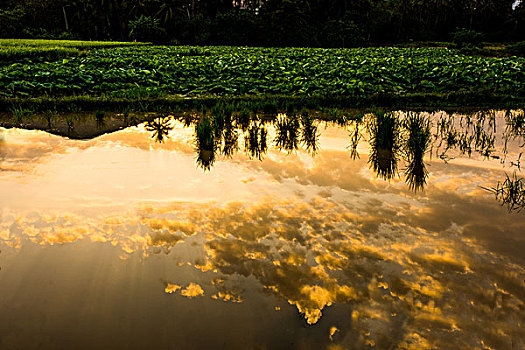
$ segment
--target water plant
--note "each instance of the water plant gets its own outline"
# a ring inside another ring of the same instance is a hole
[[[13,116],[13,121],[15,125],[19,125],[22,124],[24,117],[25,117],[35,112],[32,110],[19,105],[13,105],[10,110]]]

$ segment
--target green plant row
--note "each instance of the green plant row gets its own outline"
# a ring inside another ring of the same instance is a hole
[[[68,40],[54,40],[32,39],[0,39],[0,47],[64,47],[62,48],[68,47],[80,49],[89,49],[94,48],[128,46],[135,46],[148,45],[147,43],[127,42],[105,41],[90,41]]]
[[[53,46],[45,47],[25,47],[5,46],[7,47],[0,46],[0,62],[17,61],[22,59],[29,58],[35,60],[45,60],[49,61],[73,55],[79,54],[80,51],[78,49],[71,47],[51,47]]]
[[[70,56],[77,55],[82,51],[97,48],[105,48],[127,46],[133,46],[148,45],[145,43],[121,42],[87,41],[61,40],[38,40],[16,39],[0,39],[0,62],[4,65],[9,63],[9,61],[17,61],[28,58],[37,61],[51,61]]]
[[[366,99],[372,95],[403,96],[413,94],[439,94],[458,93],[484,95],[505,95],[523,98],[525,89],[525,59],[516,57],[502,58],[472,57],[444,48],[382,48],[336,49],[209,47],[202,48],[192,47],[137,46],[90,50],[86,54],[50,62],[38,62],[16,63],[0,67],[0,96],[5,98],[26,97],[88,95],[121,98],[161,98],[169,96],[189,97],[202,96],[243,96],[266,95],[309,96],[332,95]]]

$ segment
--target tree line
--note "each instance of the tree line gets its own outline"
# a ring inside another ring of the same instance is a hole
[[[514,41],[523,40],[525,35],[525,1],[507,0],[133,0],[0,0],[0,37],[53,38],[96,40],[100,39],[121,40],[134,40],[184,44],[342,47],[415,41],[446,41],[451,39],[451,33],[460,29],[479,32],[486,41]]]

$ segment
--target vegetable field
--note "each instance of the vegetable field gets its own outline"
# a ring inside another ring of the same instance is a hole
[[[481,97],[488,95],[505,95],[525,98],[525,59],[516,57],[494,58],[467,56],[445,48],[371,48],[349,49],[206,47],[146,46],[131,46],[90,49],[79,54],[68,55],[52,60],[45,60],[28,56],[21,61],[0,64],[0,96],[5,99],[16,98],[72,96],[83,95],[110,98],[146,98],[214,96],[350,96],[364,99],[372,95],[403,96],[414,94],[443,94],[463,92],[477,94]],[[63,45],[63,50],[79,47]],[[6,46],[0,42],[1,52]]]

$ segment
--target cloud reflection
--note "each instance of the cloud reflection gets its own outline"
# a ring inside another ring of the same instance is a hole
[[[333,305],[348,304],[353,306],[352,329],[342,329],[334,338],[343,343],[352,334],[363,342],[377,346],[400,347],[409,344],[434,348],[452,347],[463,336],[473,346],[483,341],[490,346],[504,348],[513,341],[519,341],[519,324],[513,320],[524,319],[525,291],[523,284],[524,269],[507,259],[487,250],[477,241],[465,237],[464,232],[471,224],[467,219],[459,225],[452,222],[441,227],[425,226],[426,216],[436,220],[446,213],[431,205],[422,210],[385,217],[381,208],[361,207],[353,212],[347,205],[328,198],[316,197],[310,200],[279,200],[268,198],[252,204],[235,202],[227,204],[175,204],[168,206],[150,206],[141,210],[136,217],[108,218],[102,228],[97,220],[90,221],[80,217],[55,215],[18,217],[11,225],[2,220],[2,240],[11,242],[14,238],[39,244],[67,244],[84,239],[120,245],[127,254],[157,254],[159,248],[167,253],[178,247],[195,252],[180,262],[218,277],[210,294],[211,299],[236,303],[249,300],[242,287],[233,287],[230,283],[255,279],[265,293],[269,293],[294,306],[308,324],[315,325]],[[176,283],[165,283],[165,292],[192,298],[204,296],[204,288],[193,282],[184,287]],[[190,238],[204,241],[201,248],[192,246]],[[491,326],[495,314],[498,318],[497,329]],[[376,221],[374,226],[363,225],[367,220]],[[470,317],[476,317],[478,321],[474,325]]]
[[[123,258],[138,254],[142,258],[168,255],[166,263],[192,270],[200,284],[172,279],[163,285],[164,293],[210,301],[247,304],[260,294],[269,295],[291,306],[307,325],[318,326],[342,305],[350,306],[346,324],[336,324],[328,334],[334,348],[518,348],[524,345],[522,326],[525,319],[525,294],[523,252],[523,217],[510,215],[480,189],[501,176],[501,171],[469,161],[446,165],[441,161],[429,161],[433,179],[426,188],[424,196],[407,188],[402,179],[391,178],[389,182],[377,179],[365,160],[351,160],[346,149],[325,149],[313,159],[296,153],[289,154],[268,152],[263,162],[243,163],[233,157],[232,162],[251,178],[265,173],[272,180],[268,188],[249,197],[233,197],[229,202],[212,202],[203,192],[201,201],[131,203],[129,211],[111,215],[100,209],[90,213],[43,210],[39,212],[26,212],[8,208],[0,212],[0,241],[11,249],[20,249],[26,245],[72,245],[84,241],[112,245],[121,249]],[[197,145],[183,141],[168,139],[155,147],[189,153]],[[294,126],[283,125],[283,149],[291,150],[300,139]],[[198,148],[217,148],[216,135],[206,133],[208,125],[203,123]],[[449,142],[438,152],[452,157],[453,132],[443,123],[443,132]],[[119,145],[136,145],[137,134],[129,133]],[[424,148],[412,154],[413,160],[421,161]],[[261,143],[260,129],[257,133],[257,145]],[[137,144],[146,149],[147,142]]]

